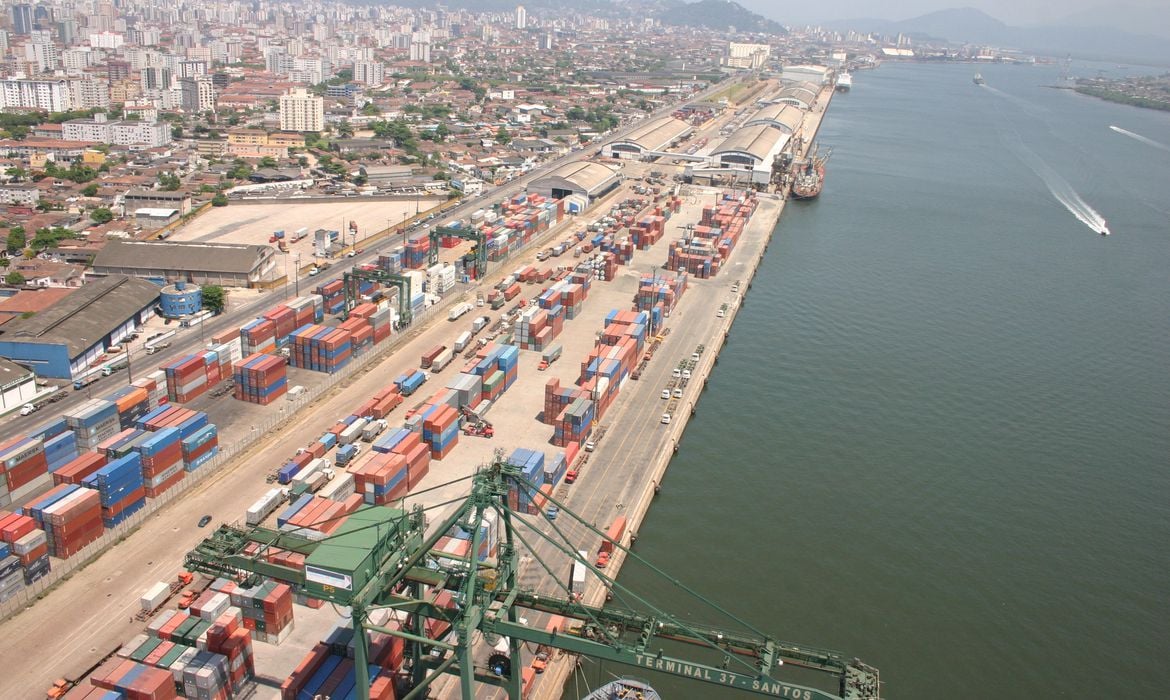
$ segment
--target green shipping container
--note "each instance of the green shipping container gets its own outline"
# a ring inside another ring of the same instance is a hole
[[[131,654],[130,658],[135,661],[141,662],[157,648],[161,644],[163,640],[155,637],[151,637]]]

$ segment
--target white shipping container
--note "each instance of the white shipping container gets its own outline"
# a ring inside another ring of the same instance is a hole
[[[363,417],[356,420],[348,426],[339,434],[338,439],[339,445],[345,445],[354,442],[360,438],[363,430],[369,419]]]
[[[158,582],[147,589],[147,590],[140,599],[140,606],[143,611],[149,612],[154,610],[163,604],[170,593],[170,585],[164,582]]]
[[[472,337],[471,331],[465,331],[458,336],[454,344],[454,348],[455,352],[461,352],[466,348]]]
[[[347,472],[343,472],[338,475],[331,481],[322,488],[318,495],[324,498],[335,501],[341,502],[356,492],[356,483],[353,474]]]

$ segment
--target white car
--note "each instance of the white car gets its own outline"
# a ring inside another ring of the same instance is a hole
[[[721,309],[717,311],[717,318],[724,318],[725,314],[724,310]]]
[[[311,276],[315,276],[319,274],[320,271],[319,268],[314,267],[310,269],[308,274]]]
[[[668,399],[671,397],[671,393],[670,389],[663,389],[661,393],[661,398],[664,400]]]
[[[683,395],[683,390],[680,388],[675,388],[673,392],[673,397],[676,398],[681,398]]]
[[[688,379],[688,381],[691,377],[691,372],[688,370],[683,370],[682,373],[682,378],[684,379]]]
[[[673,377],[677,378],[681,377],[681,371],[678,367],[673,370]]]
[[[692,361],[696,361],[696,362],[700,359],[700,355],[698,352],[694,352],[691,357]]]
[[[671,416],[669,413],[665,413],[662,415],[661,422],[663,424],[670,424],[671,420]]]

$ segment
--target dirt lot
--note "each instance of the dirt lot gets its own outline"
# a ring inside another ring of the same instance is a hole
[[[346,243],[351,243],[348,227],[351,221],[358,225],[356,240],[358,247],[369,237],[414,217],[416,212],[423,214],[443,201],[439,198],[422,198],[418,200],[373,201],[354,198],[349,200],[318,202],[287,200],[261,203],[235,202],[226,207],[211,209],[170,235],[168,240],[260,244],[268,244],[273,231],[282,230],[289,236],[299,228],[308,228],[309,236],[289,246],[289,254],[300,253],[302,267],[313,261],[313,232],[319,228],[343,231]],[[278,258],[277,269],[283,271],[285,261]]]

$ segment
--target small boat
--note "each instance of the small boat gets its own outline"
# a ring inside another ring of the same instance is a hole
[[[981,73],[976,72],[973,78],[973,83],[976,85],[985,85],[986,82]]]

